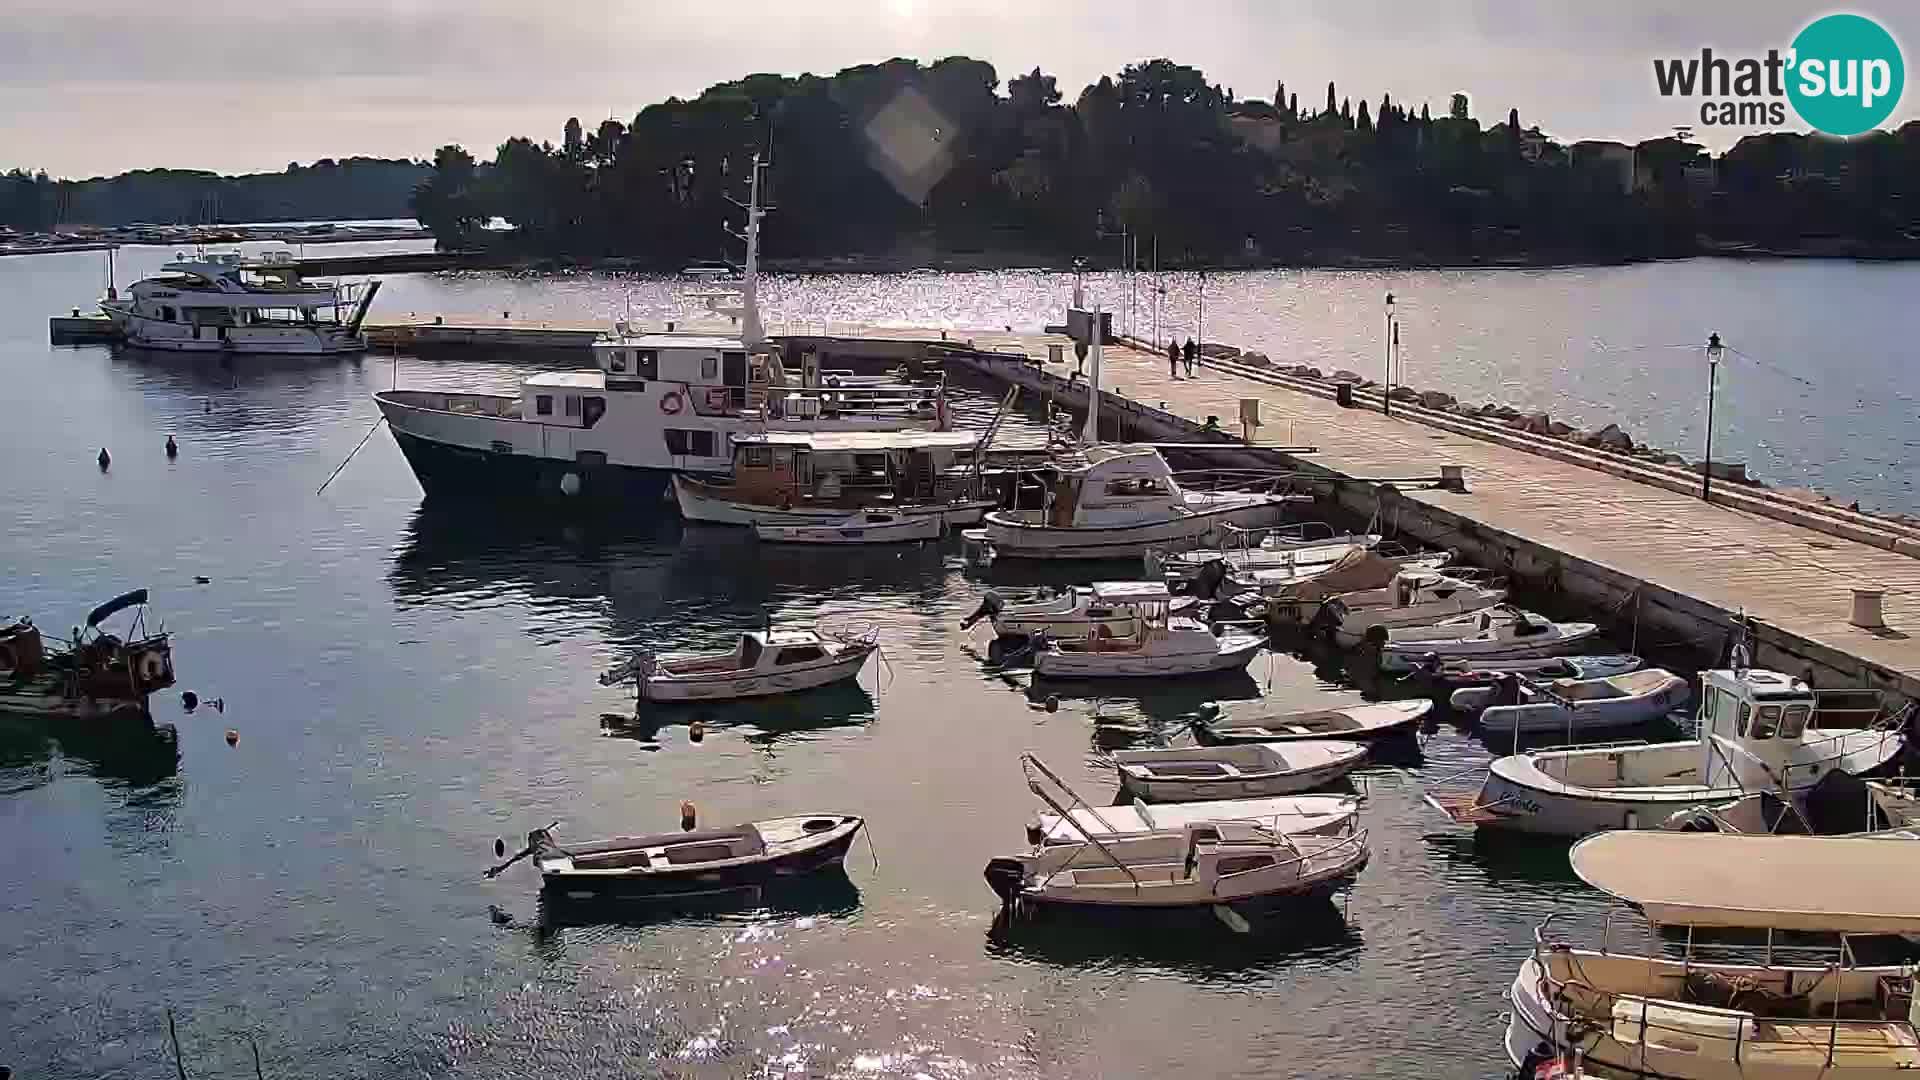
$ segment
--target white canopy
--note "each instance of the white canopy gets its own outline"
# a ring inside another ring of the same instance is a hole
[[[884,452],[889,450],[936,449],[964,450],[974,447],[980,440],[981,432],[970,430],[943,431],[900,430],[892,431],[771,431],[740,434],[731,437],[734,444],[800,447],[816,451]]]
[[[1094,583],[1091,587],[1095,599],[1104,604],[1143,603],[1166,603],[1170,601],[1170,595],[1165,581],[1107,581]]]
[[[1574,870],[1585,882],[1636,906],[1655,924],[1867,934],[1920,933],[1920,847],[1909,840],[1891,838],[1755,835],[1628,830],[1599,833],[1576,844],[1569,855]]]

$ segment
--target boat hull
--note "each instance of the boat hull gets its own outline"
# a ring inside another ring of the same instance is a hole
[[[738,865],[710,867],[694,865],[680,871],[639,874],[610,874],[587,872],[542,872],[543,891],[571,898],[618,895],[623,898],[670,901],[763,887],[841,867],[862,824],[854,824],[820,844]]]
[[[1037,676],[1054,678],[1167,677],[1243,669],[1266,643],[1259,638],[1246,638],[1210,651],[1153,655],[1118,652],[1067,652],[1049,648],[1034,659],[1034,671]]]
[[[1123,792],[1147,802],[1178,803],[1182,802],[1275,797],[1302,793],[1335,782],[1358,766],[1361,758],[1355,758],[1277,775],[1215,779],[1187,779],[1143,778],[1119,769],[1120,785]]]
[[[737,672],[675,677],[652,676],[642,681],[640,694],[643,700],[659,703],[728,700],[771,696],[808,690],[855,678],[874,649],[863,646],[854,653],[814,667],[743,675]]]
[[[1125,525],[1090,527],[1059,527],[1030,524],[998,512],[984,516],[987,538],[997,557],[1041,560],[1140,559],[1149,547],[1185,549],[1217,536],[1222,525],[1256,528],[1279,524],[1285,515],[1286,502],[1277,499],[1201,512],[1192,512],[1176,518]]]
[[[834,523],[864,508],[857,506],[833,507],[778,507],[730,500],[716,495],[710,486],[683,476],[676,476],[673,482],[673,494],[682,518],[690,522],[747,527],[762,525],[817,525]],[[947,503],[887,507],[886,512],[906,517],[940,515],[949,526],[973,525],[998,504],[993,500],[971,500]]]
[[[341,326],[201,327],[146,318],[123,307],[103,304],[102,308],[128,345],[143,349],[174,352],[273,355],[339,355],[365,352],[365,336]]]
[[[667,471],[610,464],[590,465],[513,453],[500,453],[427,439],[395,429],[394,438],[428,497],[461,498],[521,498],[657,517],[668,513],[663,498],[671,474]]]
[[[1437,655],[1441,661],[1489,661],[1541,659],[1577,652],[1598,637],[1598,628],[1589,626],[1544,641],[1525,643],[1506,641],[1442,640],[1390,643],[1382,650],[1378,660],[1380,669],[1387,673],[1405,673],[1413,670],[1430,656]]]
[[[880,524],[837,524],[829,523],[784,525],[772,524],[756,524],[753,528],[760,541],[792,544],[845,545],[908,543],[939,539],[944,527],[941,517],[936,513]]]

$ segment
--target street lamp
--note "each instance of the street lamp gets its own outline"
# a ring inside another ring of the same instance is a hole
[[[1718,366],[1724,356],[1725,348],[1717,332],[1710,334],[1706,348],[1709,372],[1705,445],[1705,459],[1702,465],[1703,480],[1702,499],[1710,502],[1713,459],[1712,448],[1715,392]]]
[[[1385,365],[1383,388],[1383,414],[1391,415],[1392,367],[1392,351],[1395,325],[1394,304],[1394,295],[1389,291],[1385,298],[1385,333],[1384,337]]]
[[[1205,297],[1204,292],[1207,279],[1207,271],[1203,268],[1198,273],[1198,315],[1196,332],[1198,339],[1197,344],[1198,354],[1204,358],[1204,301]]]

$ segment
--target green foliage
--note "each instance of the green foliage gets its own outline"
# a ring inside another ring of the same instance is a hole
[[[0,177],[0,224],[19,229],[48,229],[60,224],[122,225],[138,222],[167,223],[228,223],[261,221],[366,219],[406,217],[409,193],[429,172],[424,162],[354,157],[338,160],[322,159],[307,167],[292,162],[282,171],[229,177],[198,170],[152,169],[78,181],[56,181],[16,169]]]

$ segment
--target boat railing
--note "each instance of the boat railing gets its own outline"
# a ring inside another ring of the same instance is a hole
[[[1545,753],[1557,753],[1579,751],[1590,751],[1631,748],[1649,745],[1648,740],[1641,738],[1577,743],[1536,747],[1530,748],[1522,752],[1530,756]]]
[[[1034,778],[1033,771],[1041,773],[1061,792],[1068,796],[1069,802],[1086,811],[1110,834],[1116,834],[1120,831],[1095,807],[1080,796],[1074,788],[1056,774],[1033,753],[1022,753],[1020,760],[1027,777],[1029,789],[1059,815],[1059,819],[1082,838],[1081,850],[1089,844],[1116,867],[1123,871],[1132,882],[1136,892],[1142,887],[1142,883],[1134,872],[1103,843],[1085,830],[1074,816],[1070,808],[1061,806],[1046,789],[1044,784]]]
[[[1846,962],[1845,945],[1835,942],[1810,942],[1796,938],[1783,938],[1770,929],[1752,931],[1758,940],[1732,940],[1717,928],[1711,937],[1703,939],[1693,926],[1658,926],[1630,908],[1610,903],[1601,912],[1562,910],[1549,913],[1534,929],[1534,955],[1544,964],[1544,953],[1577,950],[1573,937],[1598,942],[1592,951],[1604,956],[1629,956],[1687,964],[1694,963],[1762,969],[1831,967]]]
[[[1366,829],[1359,829],[1335,843],[1303,852],[1291,836],[1281,833],[1272,833],[1280,845],[1293,853],[1294,858],[1217,875],[1210,888],[1211,892],[1217,895],[1223,883],[1244,876],[1286,867],[1297,867],[1316,861],[1342,861],[1332,857],[1348,848],[1364,849],[1370,832]]]

